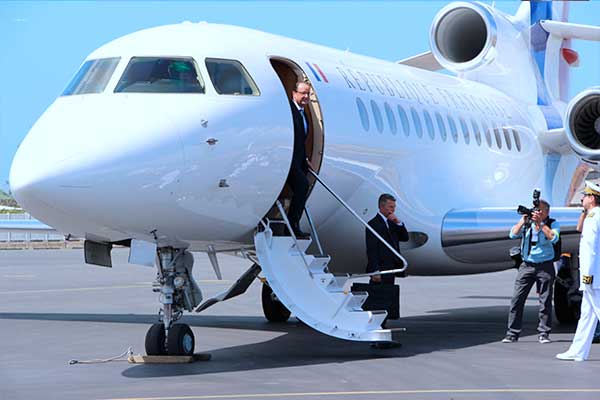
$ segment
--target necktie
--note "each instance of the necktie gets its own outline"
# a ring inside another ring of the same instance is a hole
[[[303,109],[299,109],[300,114],[302,118],[305,131],[305,136],[307,136],[308,132],[308,125],[305,114]]]

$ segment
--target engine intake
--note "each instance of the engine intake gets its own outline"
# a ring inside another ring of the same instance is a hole
[[[586,161],[596,163],[600,162],[600,87],[594,87],[583,92],[576,96],[568,105],[564,124],[567,136],[572,149],[582,158]]]
[[[478,4],[458,2],[450,4],[439,11],[432,24],[430,39],[432,52],[439,63],[447,69],[453,71],[464,71],[473,69],[490,61],[494,58],[492,51],[497,39],[497,28],[494,16],[485,6]]]

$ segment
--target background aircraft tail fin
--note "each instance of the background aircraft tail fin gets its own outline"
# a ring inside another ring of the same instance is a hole
[[[570,68],[578,64],[578,54],[571,49],[571,38],[564,38],[552,37],[543,25],[543,21],[551,21],[568,22],[569,6],[569,1],[529,1],[522,4],[529,7],[530,42],[529,43],[531,54],[541,78],[538,82],[538,106],[549,106],[556,101],[568,101]]]

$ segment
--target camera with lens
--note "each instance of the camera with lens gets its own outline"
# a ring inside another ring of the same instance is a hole
[[[531,220],[533,212],[539,211],[540,199],[541,193],[539,189],[534,189],[533,194],[533,207],[531,208],[521,205],[518,206],[517,213],[521,215],[526,215],[530,218],[524,224],[527,229],[531,224]],[[523,260],[521,252],[522,246],[511,248],[509,252],[511,258],[514,262],[514,268],[518,268],[521,264]]]
[[[537,189],[534,189],[533,194],[533,207],[531,208],[527,208],[526,206],[520,205],[518,206],[517,213],[521,215],[527,215],[530,219],[532,216],[533,212],[539,211],[540,199],[541,192]]]

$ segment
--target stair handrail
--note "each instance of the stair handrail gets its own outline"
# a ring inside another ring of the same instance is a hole
[[[386,241],[367,223],[338,195],[322,180],[316,172],[309,168],[309,171],[322,186],[341,204],[363,225],[382,243],[398,258],[403,261],[403,267],[399,269],[392,270],[386,271],[378,271],[381,273],[394,273],[390,271],[399,272],[404,272],[408,266],[407,260],[401,255]],[[370,273],[370,275],[375,275],[374,273]]]
[[[299,245],[298,240],[292,228],[283,206],[279,200],[277,199],[276,204],[280,212],[283,219],[284,223],[287,227],[297,249],[307,269],[308,273],[312,276],[309,265],[305,257],[305,253],[301,250]]]
[[[315,227],[311,216],[309,210],[308,206],[305,205],[305,213],[311,230],[312,236],[315,240],[317,246],[321,257],[325,256],[322,246],[319,239],[318,234]]]

